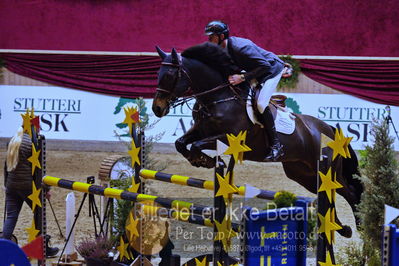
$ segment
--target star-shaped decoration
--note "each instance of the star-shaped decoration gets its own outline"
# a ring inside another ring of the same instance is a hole
[[[345,137],[343,137],[343,132],[341,136],[341,133],[342,129],[338,130],[337,128],[334,137],[334,141],[327,143],[327,146],[331,148],[333,151],[333,160],[339,155],[340,155],[345,158],[347,157],[347,153],[345,151],[345,144],[347,141]]]
[[[128,151],[129,154],[131,158],[132,167],[134,167],[136,162],[139,166],[140,165],[140,161],[139,157],[140,147],[136,147],[134,140],[135,139],[132,139],[131,146],[131,150]]]
[[[224,153],[224,154],[229,155],[233,155],[235,162],[237,162],[237,160],[242,159],[242,155],[239,154],[250,150],[251,150],[249,147],[244,144],[243,143],[243,139],[245,140],[246,133],[244,133],[240,132],[236,137],[232,134],[226,134],[229,143],[229,147],[228,148]]]
[[[140,182],[136,183],[135,184],[135,179],[133,175],[132,177],[132,184],[128,189],[129,192],[136,193],[138,192],[140,186]]]
[[[39,161],[39,157],[41,150],[37,151],[33,143],[32,144],[32,156],[27,159],[29,161],[32,163],[32,175],[33,177],[36,167],[37,167],[41,169],[41,166]]]
[[[326,213],[325,216],[323,216],[319,213],[318,212],[318,217],[320,221],[320,226],[318,230],[318,233],[325,233],[327,240],[331,245],[332,241],[332,234],[334,234],[334,230],[335,231],[343,228],[336,223],[335,222],[335,212],[333,211],[329,208]],[[332,214],[334,215],[332,218]]]
[[[201,262],[199,259],[195,258],[195,265],[198,266],[206,266],[207,264],[207,262],[206,255]]]
[[[29,109],[27,109],[25,114],[21,114],[23,121],[23,129],[24,133],[27,133],[32,139],[32,134],[31,121],[31,117],[29,111]]]
[[[32,124],[36,130],[36,132],[39,132],[40,130],[40,123],[39,116],[35,116],[33,107],[31,110],[30,119],[31,126]]]
[[[139,236],[139,231],[138,233],[137,227],[139,220],[140,219],[135,220],[131,211],[129,215],[129,221],[127,226],[126,224],[125,230],[129,232],[128,237],[130,241],[133,241],[134,238]]]
[[[216,176],[219,183],[219,189],[216,194],[215,196],[217,197],[219,196],[223,196],[226,205],[227,205],[229,201],[229,196],[234,193],[238,193],[238,189],[234,184],[230,184],[231,174],[231,172],[227,172],[227,174],[223,177],[216,173]]]
[[[215,220],[216,227],[218,232],[217,233],[214,240],[221,241],[222,241],[223,245],[225,251],[228,251],[230,247],[230,239],[233,237],[237,236],[237,233],[233,230],[231,228],[231,221],[226,219],[223,219],[222,223],[220,223]]]
[[[39,189],[37,189],[34,181],[32,181],[32,195],[31,193],[28,197],[32,202],[32,212],[36,211],[35,210],[36,205],[40,207],[42,207],[42,206],[41,202],[39,198],[41,190],[41,188]]]
[[[237,136],[240,140],[242,147],[243,147],[247,150],[244,151],[251,151],[252,149],[248,147],[245,143],[246,139],[247,131],[243,131],[242,133],[241,130],[238,136]],[[244,160],[243,159],[243,154],[245,153],[241,152],[240,151],[238,158],[238,160],[241,164]]]
[[[132,125],[137,123],[140,122],[139,118],[139,114],[136,108],[130,107],[124,107],[125,117],[124,121],[121,123],[127,124],[129,127],[129,131],[131,135],[132,129]]]
[[[39,232],[40,231],[36,229],[34,220],[33,218],[32,223],[30,228],[25,228],[26,232],[27,230],[28,236],[28,243],[29,243],[35,239]]]
[[[326,260],[326,262],[322,262],[318,261],[318,264],[321,266],[339,266],[339,264],[333,264],[332,262],[331,255],[329,251],[327,251]]]
[[[125,256],[127,259],[131,259],[130,258],[129,254],[127,250],[129,243],[125,243],[122,236],[120,238],[120,244],[117,248],[117,249],[119,252],[119,259],[122,261]]]
[[[340,138],[345,140],[344,145],[344,149],[346,156],[345,158],[351,158],[350,151],[349,152],[349,147],[350,143],[353,138],[354,137],[345,137],[343,133],[343,130],[341,129],[339,130],[340,134]]]
[[[321,181],[321,184],[318,190],[318,192],[320,192],[325,191],[329,200],[330,203],[332,203],[335,198],[335,190],[343,187],[340,183],[336,181],[336,173],[334,173],[334,177],[332,177],[332,171],[331,166],[325,176],[320,170],[319,173]]]

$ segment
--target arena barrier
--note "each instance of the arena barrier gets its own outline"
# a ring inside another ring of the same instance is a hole
[[[385,266],[390,266],[399,265],[399,229],[396,225],[392,224],[388,224],[383,227],[383,235],[382,256],[382,265]]]

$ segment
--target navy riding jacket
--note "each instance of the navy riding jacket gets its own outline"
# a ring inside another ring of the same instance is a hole
[[[283,70],[284,66],[284,62],[280,59],[273,53],[261,48],[254,43],[248,39],[233,36],[228,38],[227,48],[229,54],[237,66],[241,68],[247,72],[244,75],[246,80],[250,80],[254,78],[260,83],[262,83],[269,79],[274,77]]]

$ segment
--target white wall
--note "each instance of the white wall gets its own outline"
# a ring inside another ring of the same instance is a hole
[[[122,122],[125,116],[123,108],[117,109],[118,105],[127,106],[133,104],[116,97],[59,87],[45,86],[24,86],[2,85],[0,89],[1,94],[0,101],[0,137],[11,137],[22,120],[20,114],[24,113],[26,109],[34,107],[36,115],[40,116],[42,132],[49,139],[85,140],[116,141],[115,132],[122,133],[126,130],[118,128],[117,124]],[[386,116],[384,105],[376,104],[343,94],[317,94],[283,93],[289,97],[288,105],[293,111],[311,115],[323,120],[334,126],[339,123],[346,136],[353,137],[352,144],[355,149],[364,149],[365,144],[371,144],[370,125],[373,116],[381,118]],[[192,121],[190,108],[185,105],[172,110],[168,116],[163,118],[151,129],[146,132],[147,136],[165,132],[160,143],[172,143],[186,131],[190,128]],[[147,113],[150,117],[150,124],[158,120],[151,111],[152,99],[146,99]],[[399,107],[391,107],[392,111],[391,115],[398,130],[399,128]],[[396,139],[395,148],[399,151],[399,141]],[[391,125],[391,134],[396,138],[396,136]]]

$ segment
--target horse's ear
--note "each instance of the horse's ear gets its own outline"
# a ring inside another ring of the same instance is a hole
[[[172,58],[172,63],[177,64],[179,64],[179,58],[176,50],[174,49],[176,48],[172,48],[172,54],[171,52]]]
[[[159,46],[156,46],[156,49],[158,53],[162,60],[164,60],[167,55]]]

